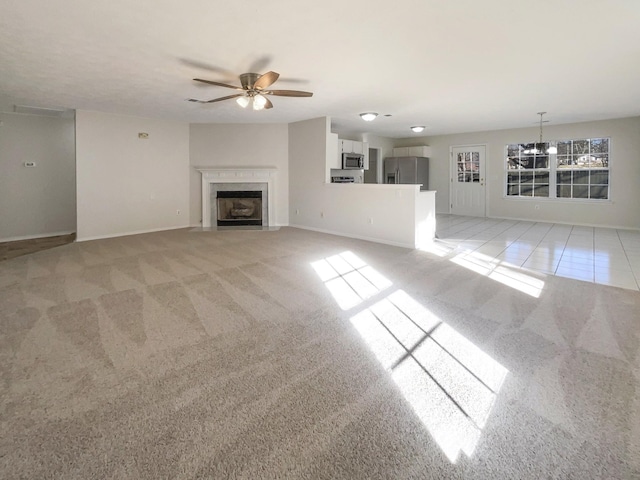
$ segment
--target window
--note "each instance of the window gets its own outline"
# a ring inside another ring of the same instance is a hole
[[[458,182],[473,182],[477,183],[480,181],[479,170],[480,161],[479,152],[462,152],[457,154],[457,162]]]
[[[549,197],[550,173],[549,155],[546,153],[548,149],[548,144],[531,144],[516,144],[507,146],[507,195],[513,196],[540,197]]]
[[[609,138],[593,138],[591,139],[579,139],[545,143],[511,144],[506,146],[506,195],[513,197],[535,197],[571,199],[584,199],[605,200],[609,198]],[[557,153],[547,153],[553,144],[557,145]]]
[[[609,195],[609,138],[604,138],[572,140],[558,142],[557,167],[557,198],[573,198],[608,199]]]

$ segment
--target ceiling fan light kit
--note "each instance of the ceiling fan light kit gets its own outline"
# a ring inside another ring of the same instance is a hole
[[[224,83],[196,78],[192,80],[212,85],[230,88],[242,92],[237,94],[217,98],[210,100],[189,99],[190,102],[203,103],[213,103],[229,99],[236,98],[236,103],[244,109],[251,103],[253,110],[273,109],[273,103],[264,95],[270,95],[292,97],[311,97],[314,93],[295,90],[267,90],[279,77],[278,73],[271,71],[262,75],[255,73],[246,73],[239,76],[240,80],[241,86],[236,86]]]
[[[373,121],[378,115],[378,113],[372,112],[364,112],[366,113],[361,113],[360,116],[364,121]]]
[[[245,96],[239,96],[236,101],[238,105],[239,105],[243,108],[246,108],[250,102],[250,101],[249,97]]]

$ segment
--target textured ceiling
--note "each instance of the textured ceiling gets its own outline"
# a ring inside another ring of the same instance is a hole
[[[640,115],[640,1],[620,0],[582,2],[563,0],[398,0],[390,3],[366,0],[303,2],[291,0],[253,1],[181,0],[63,0],[47,2],[40,0],[0,0],[0,105],[6,112],[14,103],[46,107],[62,107],[208,123],[253,123],[290,122],[326,115],[332,117],[335,131],[399,137],[412,136],[410,125],[427,125],[424,135],[533,126],[538,117],[535,113],[545,109],[552,124]],[[278,71],[282,77],[273,88],[311,90],[313,98],[272,97],[274,109],[266,111],[243,110],[232,101],[203,105],[185,101],[190,97],[209,99],[234,93],[230,89],[196,84],[194,77],[237,83],[237,75],[253,69]],[[374,122],[364,123],[357,114],[370,110],[382,114]]]

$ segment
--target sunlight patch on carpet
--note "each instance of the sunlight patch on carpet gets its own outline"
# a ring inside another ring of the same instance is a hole
[[[399,389],[418,417],[450,461],[455,464],[461,452],[469,457],[473,455],[508,371],[474,344],[401,289],[388,294],[383,292],[393,284],[351,252],[345,252],[311,264],[342,310],[355,309],[350,321],[383,367],[388,370]],[[369,306],[361,305],[367,299]]]
[[[311,264],[318,275],[339,305],[341,309],[348,310],[379,293],[392,285],[389,280],[364,262],[356,255],[348,250],[339,254],[324,258]]]

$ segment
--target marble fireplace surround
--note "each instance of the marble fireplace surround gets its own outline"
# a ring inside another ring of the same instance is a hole
[[[244,190],[263,191],[263,226],[275,226],[275,209],[274,201],[276,168],[268,167],[195,167],[202,174],[202,228],[208,228],[217,226],[216,194],[218,190],[233,191]]]

